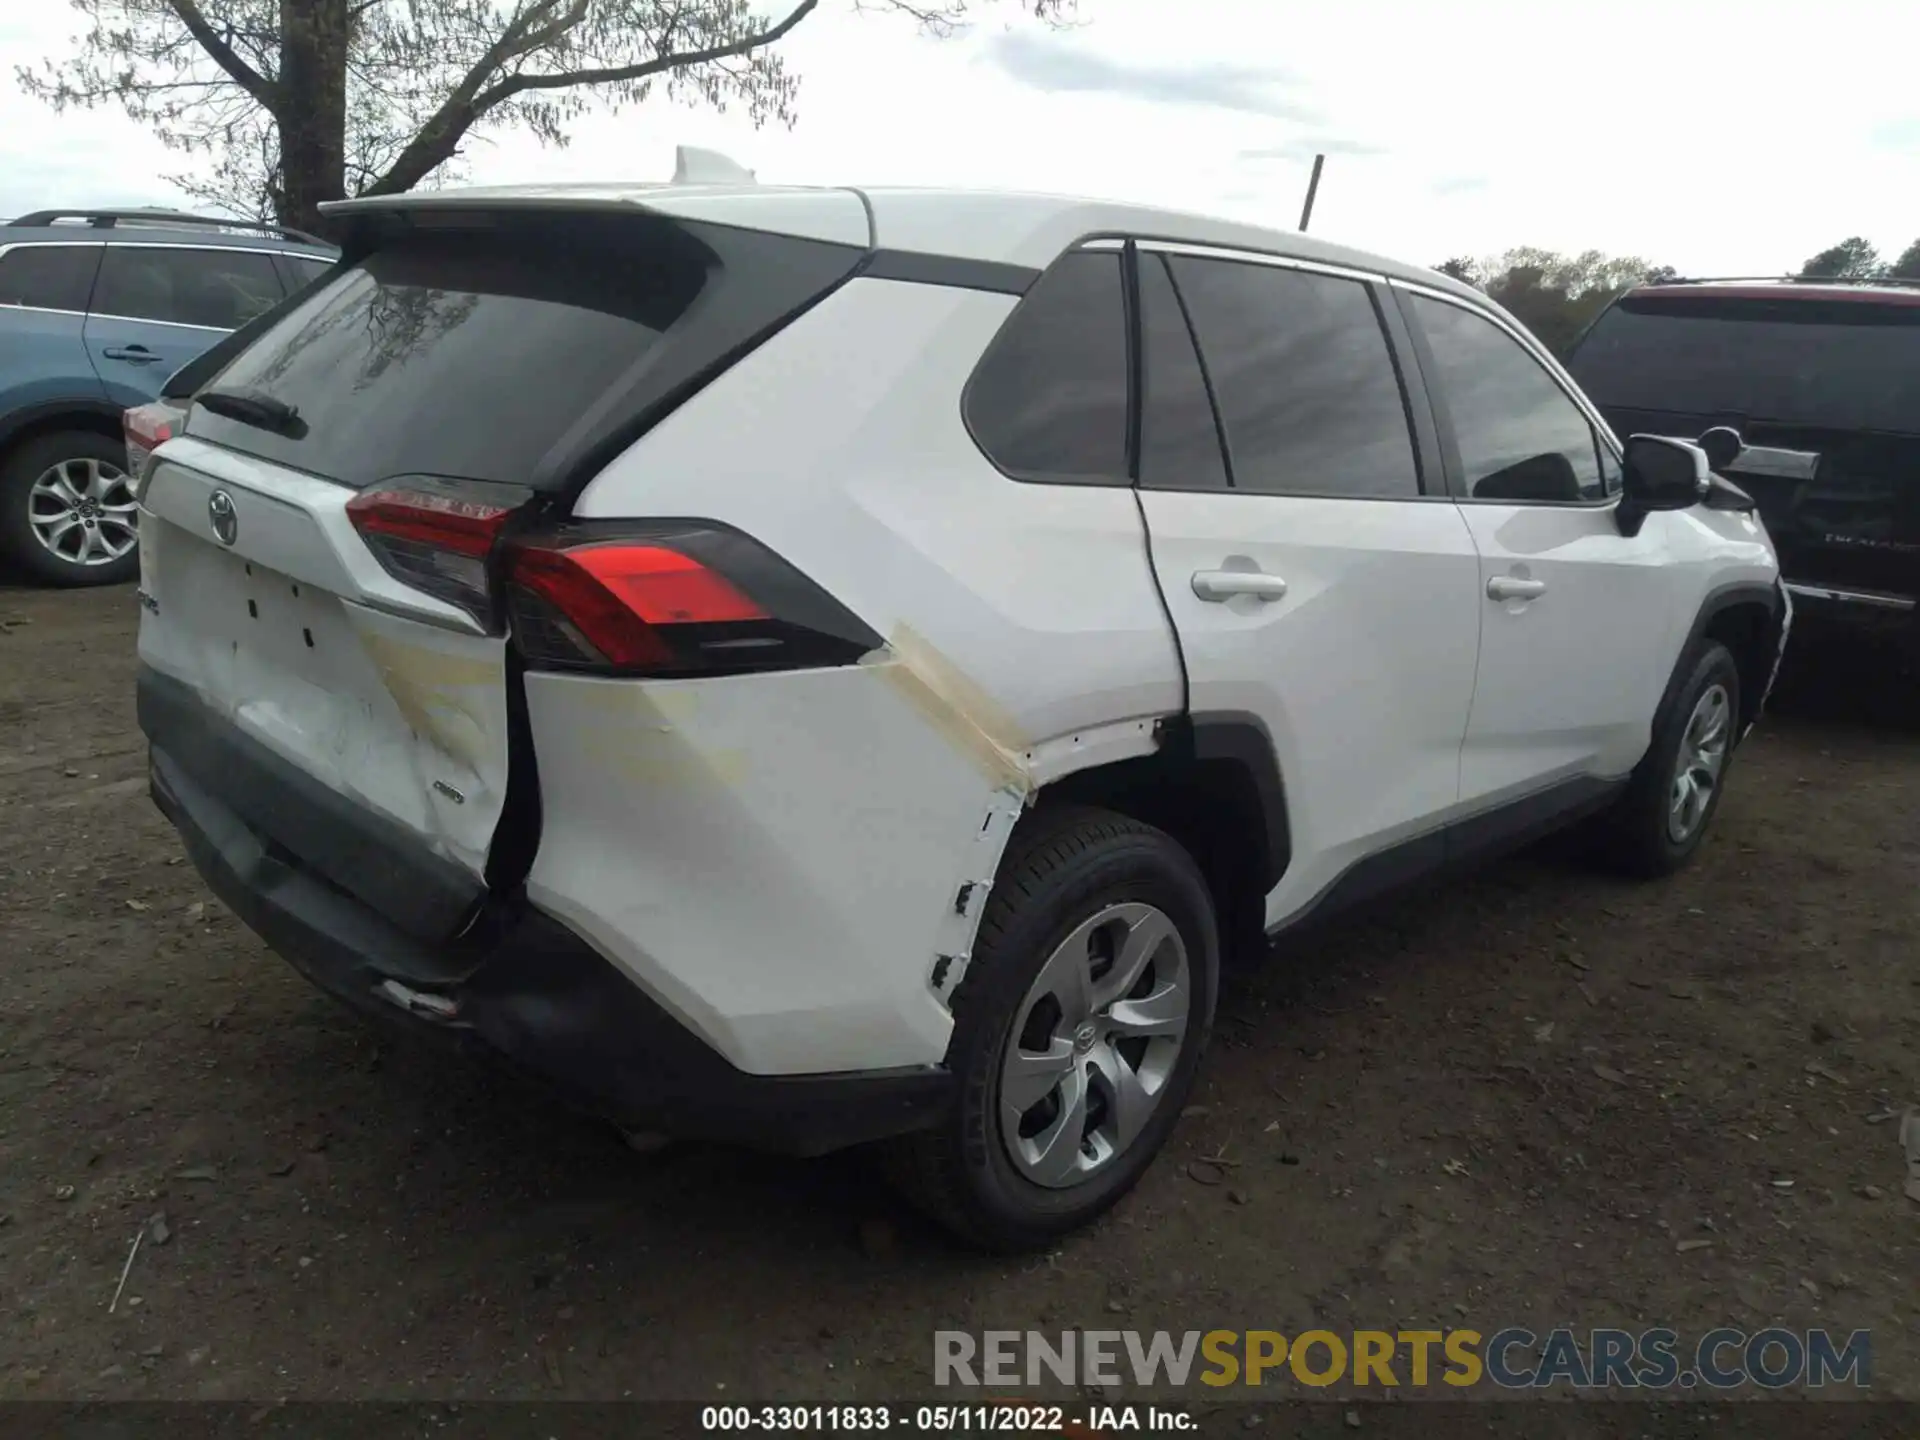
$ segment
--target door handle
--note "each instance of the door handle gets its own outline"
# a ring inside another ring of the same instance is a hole
[[[124,347],[108,347],[101,352],[106,358],[138,364],[146,364],[157,363],[162,357],[150,351],[146,347],[137,344]]]
[[[1254,571],[1204,570],[1194,572],[1191,578],[1191,587],[1196,596],[1203,601],[1220,603],[1237,596],[1250,596],[1262,601],[1274,601],[1283,598],[1287,592],[1287,582],[1281,577]]]
[[[1486,589],[1489,598],[1498,601],[1535,598],[1545,593],[1547,587],[1544,581],[1513,576],[1495,576],[1488,580]]]

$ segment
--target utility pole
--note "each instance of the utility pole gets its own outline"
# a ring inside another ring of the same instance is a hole
[[[1325,154],[1316,154],[1313,161],[1309,183],[1298,228],[1303,233],[1307,231],[1321,177],[1325,159]]]

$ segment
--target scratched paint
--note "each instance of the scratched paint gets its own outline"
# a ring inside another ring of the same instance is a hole
[[[860,664],[875,673],[958,750],[965,754],[994,786],[1030,796],[1033,788],[1027,741],[1017,722],[994,697],[917,632],[902,624],[890,635],[886,646],[863,657]]]

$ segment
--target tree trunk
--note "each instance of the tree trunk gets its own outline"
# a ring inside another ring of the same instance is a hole
[[[281,45],[276,118],[280,147],[280,176],[273,196],[279,223],[310,230],[318,224],[320,203],[345,197],[345,147],[347,66],[350,40],[349,0],[281,0]]]

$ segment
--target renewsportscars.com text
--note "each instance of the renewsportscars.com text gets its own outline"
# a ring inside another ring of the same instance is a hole
[[[1559,1328],[1543,1333],[1510,1326],[1487,1334],[1473,1330],[1308,1330],[1291,1336],[1272,1330],[1154,1331],[937,1331],[934,1338],[934,1382],[939,1386],[1126,1385],[1148,1387],[1297,1385],[1320,1389],[1344,1382],[1356,1387],[1470,1387],[1488,1384],[1507,1389],[1777,1389],[1872,1384],[1871,1332],[1714,1329],[1688,1342],[1675,1329]]]

